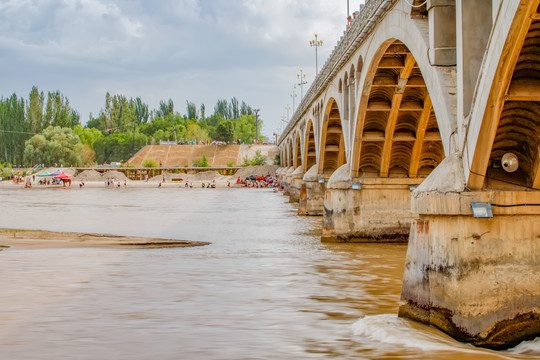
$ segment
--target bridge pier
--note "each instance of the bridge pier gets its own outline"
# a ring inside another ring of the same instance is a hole
[[[313,216],[319,216],[323,215],[324,201],[325,183],[319,183],[318,164],[315,164],[304,174],[302,186],[300,192],[298,210],[298,215]]]
[[[299,166],[291,175],[290,179],[289,194],[290,199],[288,200],[292,203],[295,202],[299,202],[301,190],[302,189],[304,172],[303,171],[303,167]]]
[[[507,191],[491,190],[466,192],[462,169],[457,166],[452,176],[446,159],[413,194],[412,209],[417,215],[412,223],[404,275],[399,316],[410,318],[439,328],[458,340],[493,349],[502,349],[514,346],[520,342],[540,335],[540,260],[540,207],[523,204],[540,204],[540,193],[535,191]],[[501,205],[493,208],[493,218],[473,218],[471,202],[482,202]]]
[[[409,235],[411,221],[413,217],[410,208],[410,201],[411,197],[410,186],[415,186],[422,180],[417,178],[369,178],[364,177],[356,179],[350,177],[349,165],[345,164],[333,174],[328,182],[324,200],[322,240],[327,241],[352,242],[407,242]]]
[[[294,170],[294,169],[292,166],[285,169],[282,174],[282,178],[285,185],[283,193],[283,195],[289,196],[290,195],[291,175]]]

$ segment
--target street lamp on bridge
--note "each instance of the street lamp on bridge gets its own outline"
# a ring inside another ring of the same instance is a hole
[[[315,34],[315,39],[310,41],[310,45],[311,47],[315,47],[316,66],[316,76],[318,73],[318,55],[317,51],[318,47],[322,46],[323,42],[322,40],[318,40],[318,36],[319,35]]]
[[[255,115],[256,134],[256,142],[258,142],[258,130],[259,114],[260,109],[253,109],[253,111]]]
[[[291,108],[289,104],[288,103],[285,107],[285,108],[287,112],[287,121],[291,120],[290,119],[289,115],[289,111]]]
[[[296,87],[296,85],[295,85],[293,90],[291,94],[290,95],[292,99],[293,106],[292,111],[293,109],[293,115],[295,111],[295,97],[297,97],[297,95],[295,91]]]
[[[305,80],[306,75],[303,72],[301,68],[299,74],[297,74],[297,76],[300,81],[297,85],[299,85],[301,89],[301,101],[303,98],[303,85],[308,83]]]

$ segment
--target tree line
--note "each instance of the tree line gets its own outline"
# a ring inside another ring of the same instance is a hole
[[[150,110],[148,105],[140,97],[128,98],[120,94],[106,94],[104,106],[95,116],[91,114],[86,124],[81,124],[79,112],[71,107],[69,99],[58,91],[45,93],[34,86],[30,92],[27,100],[14,94],[8,98],[0,98],[0,164],[26,165],[43,164],[49,165],[60,164],[76,166],[125,161],[147,144],[158,144],[162,141],[171,141],[182,144],[196,144],[217,141],[228,143],[236,142],[251,143],[255,137],[255,116],[251,106],[233,97],[231,100],[219,99],[210,115],[203,103],[198,107],[194,102],[186,101],[186,113],[182,114],[176,110],[173,100],[161,101],[158,108]],[[263,127],[260,119],[258,127]],[[265,138],[259,135],[260,140]]]

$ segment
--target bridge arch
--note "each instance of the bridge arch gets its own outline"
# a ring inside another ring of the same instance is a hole
[[[315,134],[313,126],[313,122],[310,118],[307,123],[304,144],[304,159],[302,163],[303,165],[303,171],[306,172],[314,165],[316,164],[316,151]]]
[[[385,177],[400,176],[413,177],[428,175],[444,158],[444,149],[430,95],[423,75],[415,58],[407,46],[399,40],[393,38],[385,41],[374,55],[366,76],[360,100],[355,131],[351,171],[356,178],[361,173]]]
[[[294,144],[294,163],[293,167],[296,169],[298,167],[302,165],[301,141],[300,131],[298,130],[297,129]]]
[[[504,44],[490,43],[489,50],[501,52],[497,57],[490,52],[486,55],[486,69],[493,71],[492,77],[486,76],[485,84],[480,84],[476,95],[483,109],[473,108],[471,119],[481,119],[480,124],[471,123],[469,131],[466,135],[465,166],[469,172],[468,185],[472,190],[479,190],[483,188],[529,188],[540,189],[540,92],[540,55],[538,51],[540,47],[540,1],[536,0],[519,7],[513,21],[509,26],[508,35]],[[516,155],[519,163],[517,170],[509,173],[502,168],[502,156],[509,153]],[[500,60],[496,65],[488,62],[493,58]],[[482,98],[483,92],[488,93],[487,97]],[[486,104],[481,100],[487,100]]]
[[[293,139],[289,138],[287,144],[287,165],[288,167],[292,167],[294,164],[293,159],[294,161],[293,152],[293,145],[292,140]]]
[[[334,98],[330,98],[327,103],[324,116],[321,132],[321,142],[319,168],[319,173],[321,174],[330,175],[338,168],[346,162],[345,153],[345,147],[342,124],[338,103]]]

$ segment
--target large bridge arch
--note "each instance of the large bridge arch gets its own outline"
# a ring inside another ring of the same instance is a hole
[[[355,124],[353,144],[353,152],[351,158],[351,172],[355,177],[354,167],[359,161],[357,149],[359,145],[363,125],[361,117],[367,103],[366,87],[370,87],[374,72],[374,64],[378,63],[377,59],[384,55],[384,49],[396,41],[401,42],[416,61],[416,66],[419,70],[422,77],[436,117],[444,152],[447,155],[458,150],[457,144],[452,135],[457,132],[456,109],[456,85],[455,81],[456,69],[452,66],[447,67],[433,66],[427,54],[429,50],[429,38],[424,22],[416,20],[410,16],[410,7],[403,2],[396,5],[391,14],[383,19],[377,26],[367,47],[351,60],[352,64],[357,63],[357,67],[361,68],[356,80],[358,89],[355,102],[358,106]],[[371,59],[368,63],[365,59]]]
[[[488,49],[481,81],[476,90],[475,99],[468,131],[465,136],[464,165],[469,188],[480,191],[483,187],[490,188],[512,189],[527,188],[540,189],[540,85],[540,56],[538,52],[540,45],[540,9],[539,0],[525,2],[508,4],[501,11],[516,13],[514,17],[507,16],[508,21],[499,23],[493,33],[507,34],[507,36],[492,37]],[[502,155],[511,153],[517,156],[519,164],[518,169],[512,172],[505,171],[501,165]]]
[[[351,164],[351,172],[354,177],[364,174],[370,174],[382,177],[397,176],[417,177],[419,175],[427,175],[444,159],[444,150],[430,96],[422,73],[413,54],[400,40],[388,39],[382,44],[374,55],[364,80],[364,84],[359,101],[359,108],[355,131],[353,154]]]
[[[324,117],[321,129],[321,138],[319,170],[320,174],[330,175],[338,168],[346,162],[345,153],[345,146],[342,123],[338,103],[334,98],[330,98],[327,103],[324,114]]]

